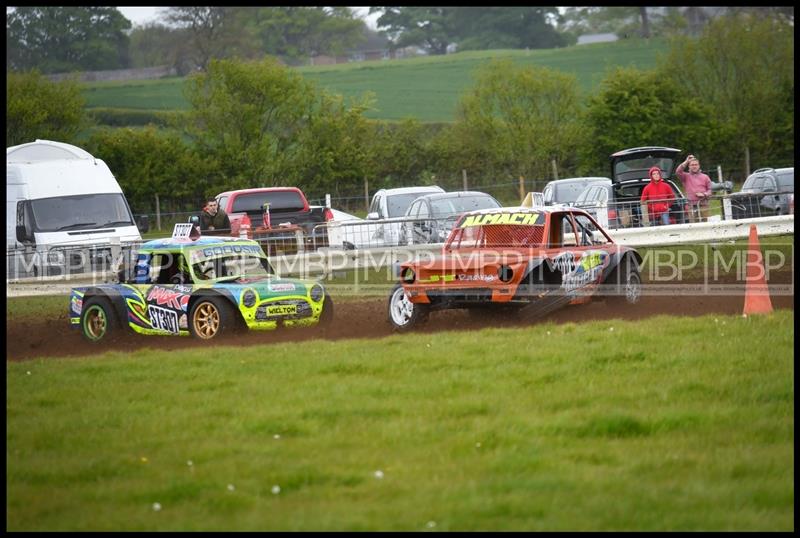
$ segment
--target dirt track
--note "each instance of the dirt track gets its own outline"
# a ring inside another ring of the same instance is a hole
[[[9,319],[7,327],[7,360],[20,360],[38,357],[62,357],[92,355],[112,350],[134,351],[141,348],[182,349],[208,345],[190,337],[179,337],[130,335],[117,340],[99,344],[91,344],[83,340],[78,330],[70,327],[65,313],[58,319],[18,322]],[[636,320],[658,315],[699,316],[709,314],[741,315],[745,298],[741,295],[710,295],[690,296],[646,296],[636,305],[615,306],[611,303],[595,302],[582,305],[568,306],[535,323],[555,322],[560,323],[612,319]],[[335,340],[350,338],[378,338],[394,334],[387,320],[387,299],[372,299],[356,302],[341,302],[336,304],[334,321],[324,335],[318,328],[288,329],[266,332],[248,332],[219,342],[245,346],[283,342],[301,341],[316,338]],[[463,310],[432,312],[429,322],[420,328],[419,332],[433,332],[459,330],[474,330],[489,327],[525,326],[523,322],[498,316],[486,316],[476,319]],[[794,297],[790,295],[772,295],[773,308],[794,309]]]

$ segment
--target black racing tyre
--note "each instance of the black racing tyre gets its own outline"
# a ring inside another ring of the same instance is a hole
[[[624,303],[631,304],[635,304],[639,302],[642,292],[642,284],[641,277],[636,262],[629,257],[625,257],[612,272],[606,281],[607,285],[612,286],[613,294],[608,297],[610,303],[620,304]]]
[[[430,309],[429,305],[425,304],[415,304],[410,302],[401,284],[397,283],[393,288],[390,294],[388,304],[388,319],[394,330],[400,332],[405,332],[412,329],[417,323],[424,323],[428,320]]]
[[[322,311],[319,318],[318,325],[321,329],[326,329],[330,327],[332,323],[334,315],[334,305],[333,301],[330,296],[326,294],[323,302]]]
[[[95,343],[105,339],[108,340],[110,336],[118,332],[120,328],[119,321],[111,303],[106,297],[98,296],[94,296],[84,301],[81,312],[80,321],[81,332],[84,338],[91,342]]]
[[[221,334],[229,333],[238,329],[240,325],[237,321],[233,308],[224,298],[216,296],[204,296],[197,299],[193,304],[190,310],[188,323],[190,332],[194,337],[205,340],[216,338]]]

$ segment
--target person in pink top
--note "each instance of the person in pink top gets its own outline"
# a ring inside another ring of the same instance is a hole
[[[683,163],[679,164],[676,170],[677,177],[682,181],[686,195],[689,201],[691,209],[689,213],[691,222],[697,222],[699,217],[699,222],[704,222],[708,220],[709,203],[709,199],[712,193],[711,182],[709,176],[701,172],[699,160],[694,156],[690,154]],[[688,163],[688,172],[684,171]]]
[[[660,168],[657,166],[652,166],[649,171],[650,183],[644,187],[641,198],[641,202],[648,202],[648,213],[651,225],[666,225],[670,224],[669,217],[669,210],[674,195],[671,187],[667,183],[663,181]]]

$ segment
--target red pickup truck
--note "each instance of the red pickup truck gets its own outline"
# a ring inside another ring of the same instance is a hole
[[[295,187],[273,187],[271,188],[256,188],[227,191],[216,195],[217,204],[228,214],[231,224],[231,235],[239,236],[242,223],[247,223],[250,228],[250,237],[252,237],[252,231],[263,226],[263,207],[265,202],[269,202],[270,222],[272,228],[276,228],[285,223],[302,227],[307,244],[318,246],[327,245],[327,229],[317,226],[333,219],[333,213],[329,208],[322,206],[310,206],[303,192]]]

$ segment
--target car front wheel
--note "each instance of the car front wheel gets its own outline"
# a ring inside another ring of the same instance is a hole
[[[615,302],[625,302],[629,304],[635,304],[639,302],[642,292],[642,284],[640,274],[635,264],[628,259],[623,259],[610,276],[607,282],[614,285],[619,284],[618,293],[610,298]],[[621,273],[621,277],[617,283],[617,275]]]
[[[191,308],[189,316],[189,326],[191,334],[195,337],[206,340],[214,338],[227,331],[235,328],[235,322],[234,313],[230,305],[225,302],[225,300],[219,297],[202,297],[195,302]]]
[[[406,294],[404,289],[400,283],[397,283],[393,289],[390,295],[388,307],[389,320],[394,329],[400,332],[404,332],[409,330],[418,323],[423,323],[428,320],[429,310],[429,306],[424,304],[416,304],[411,302]]]

